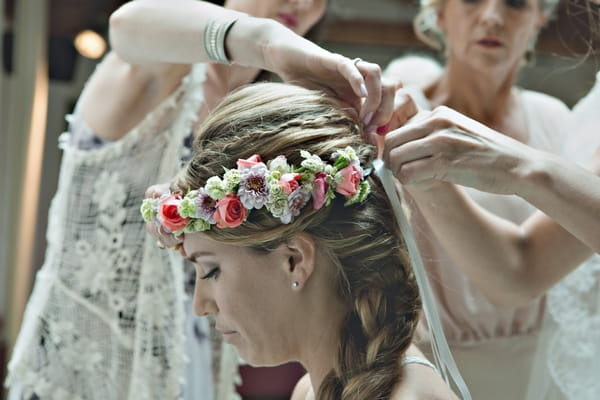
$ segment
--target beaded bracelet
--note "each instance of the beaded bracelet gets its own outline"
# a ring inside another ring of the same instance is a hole
[[[225,49],[225,39],[228,31],[239,18],[235,17],[229,20],[224,20],[213,18],[210,19],[205,27],[203,41],[205,51],[210,60],[218,63],[230,65],[232,63],[227,56]]]

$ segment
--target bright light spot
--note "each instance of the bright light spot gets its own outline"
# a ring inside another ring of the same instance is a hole
[[[74,44],[78,52],[83,56],[92,59],[97,59],[101,57],[105,52],[107,46],[105,40],[97,33],[91,30],[83,30],[76,35],[74,42]]]

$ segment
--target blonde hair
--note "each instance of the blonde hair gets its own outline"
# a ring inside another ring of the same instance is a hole
[[[407,257],[405,245],[397,229],[390,205],[379,181],[370,175],[371,193],[364,203],[344,207],[344,198],[337,198],[328,206],[316,211],[310,205],[303,208],[300,215],[290,224],[283,224],[264,210],[253,210],[247,221],[235,229],[215,229],[205,232],[211,239],[221,242],[243,245],[259,251],[269,251],[301,231],[313,236],[319,248],[336,266],[332,274],[337,294],[350,308],[341,328],[338,354],[334,366],[319,389],[317,398],[326,400],[343,399],[385,399],[389,397],[401,374],[399,359],[410,344],[418,319],[421,304],[416,283]],[[301,148],[326,160],[335,151],[350,145],[356,150],[362,165],[367,165],[374,156],[374,148],[362,139],[360,126],[338,103],[319,92],[284,84],[262,83],[245,87],[227,96],[205,121],[194,144],[194,155],[187,167],[174,183],[174,190],[202,187],[209,177],[222,174],[223,168],[235,168],[237,159],[259,154],[266,161],[283,154],[291,164],[299,165]]]

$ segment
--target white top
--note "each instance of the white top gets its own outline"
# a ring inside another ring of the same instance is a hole
[[[542,299],[517,309],[501,308],[491,302],[449,257],[420,213],[414,212],[411,221],[417,228],[414,233],[420,238],[420,248],[425,265],[430,277],[430,282],[438,301],[438,306],[445,332],[449,342],[465,345],[499,337],[522,335],[535,331],[539,328],[543,305]],[[528,140],[526,144],[539,149],[558,154],[563,150],[566,137],[569,114],[568,108],[558,100],[537,92],[521,90],[520,94],[527,121]],[[517,223],[522,222],[536,210],[523,199],[517,196],[492,194],[469,188],[464,188],[471,198],[486,209],[499,216]],[[549,101],[553,106],[554,112],[548,114],[547,107]],[[415,100],[423,103],[424,97],[414,95]],[[429,109],[429,103],[419,104]]]
[[[190,133],[203,97],[204,65],[195,66],[176,91],[121,140],[86,150],[81,150],[71,138],[89,136],[89,129],[83,120],[80,104],[69,118],[69,131],[61,137],[63,156],[58,187],[50,209],[47,235],[48,245],[44,264],[38,273],[9,368],[7,383],[23,385],[25,399],[34,393],[43,400],[114,399],[176,399],[182,396],[184,300],[182,259],[157,248],[155,239],[146,233],[139,209],[146,188],[151,184],[169,181],[179,168],[184,149],[183,138]]]
[[[418,210],[412,210],[411,220],[432,289],[435,295],[444,331],[459,369],[469,388],[474,399],[523,399],[527,388],[529,375],[544,314],[545,297],[540,298],[523,307],[516,308],[500,307],[491,302],[483,293],[452,260],[434,234],[432,229]],[[521,100],[527,121],[528,145],[551,153],[562,153],[568,132],[569,110],[562,102],[544,94],[520,89]],[[534,212],[534,208],[524,200],[516,196],[486,193],[470,188],[464,188],[471,198],[480,205],[499,216],[519,224]],[[424,96],[408,91],[423,108],[431,108]],[[420,348],[427,352],[427,344],[422,344]],[[552,112],[547,111],[550,104]]]
[[[432,369],[439,375],[439,371],[434,364],[427,359],[422,357],[416,356],[406,356],[400,360],[401,368],[409,364],[418,364],[426,366]],[[314,400],[314,393],[311,385],[305,395],[305,400]]]
[[[547,316],[544,323],[543,344],[537,354],[528,400],[543,398],[547,400],[600,400],[600,255],[593,255],[551,289],[547,296]],[[564,155],[572,161],[585,166],[600,145],[600,71],[596,76],[596,84],[591,90],[573,109],[568,141]]]

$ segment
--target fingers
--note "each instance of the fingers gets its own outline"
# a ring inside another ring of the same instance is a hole
[[[394,100],[395,94],[395,85],[384,80],[381,84],[381,94],[380,103],[370,123],[366,128],[367,133],[377,130],[381,126],[388,124],[393,117],[395,110]]]
[[[386,134],[386,145],[387,151],[393,148],[401,146],[407,143],[430,135],[439,130],[449,128],[453,126],[451,122],[444,118],[440,118],[436,113],[424,110],[419,110],[416,114],[411,117],[411,121],[393,130]],[[405,111],[399,110],[398,122],[412,113],[411,106],[409,102]]]
[[[394,112],[390,121],[387,125],[387,130],[393,130],[398,128],[404,125],[420,111],[416,103],[413,99],[409,94],[402,91],[397,91],[394,98]]]
[[[445,169],[440,167],[438,160],[432,157],[417,159],[404,164],[398,169],[394,173],[397,179],[404,185],[413,185],[425,182],[440,181],[446,181]]]
[[[357,62],[339,54],[332,54],[338,66],[338,72],[347,80],[351,87],[355,97],[354,101],[350,101],[350,99],[343,99],[357,107],[355,108],[360,111],[361,107],[361,99],[368,97],[369,91],[362,73],[357,66],[357,64],[370,64],[363,61]],[[360,117],[365,116],[361,113]]]
[[[146,230],[149,234],[157,239],[157,246],[164,248],[178,250],[181,246],[183,242],[184,238],[184,234],[176,236],[171,233],[166,231],[157,220],[146,223]]]
[[[168,192],[170,187],[168,183],[162,183],[164,184],[159,184],[153,185],[147,188],[145,192],[145,198],[157,198],[161,196],[163,194]]]
[[[366,127],[375,123],[374,117],[379,113],[379,109],[382,108],[382,113],[389,112],[390,109],[388,104],[383,104],[381,100],[391,101],[389,97],[392,84],[385,88],[381,76],[381,68],[376,64],[360,60],[362,61],[355,63],[355,66],[359,71],[365,82],[367,94],[360,110],[360,116]],[[380,124],[385,123],[385,114],[380,114],[379,119]],[[384,90],[387,97],[383,100]]]
[[[387,167],[393,172],[396,177],[402,181],[402,168],[404,165],[415,161],[432,157],[434,154],[432,146],[430,144],[430,138],[428,135],[427,137],[411,141],[400,146],[388,148],[386,139],[385,148],[390,150],[384,150],[383,159]]]

